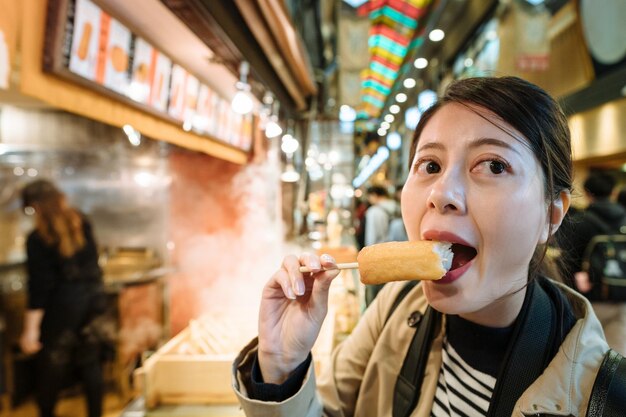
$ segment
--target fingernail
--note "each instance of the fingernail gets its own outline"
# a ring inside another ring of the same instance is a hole
[[[320,259],[324,262],[330,262],[334,263],[335,261],[333,257],[327,254],[322,254],[320,257]]]
[[[295,290],[297,295],[303,295],[305,291],[304,281],[296,281],[296,288]]]
[[[294,300],[296,299],[296,297],[292,288],[290,286],[287,290],[287,298]]]
[[[311,269],[314,270],[320,270],[321,268],[321,264],[318,262],[312,262],[310,266]]]

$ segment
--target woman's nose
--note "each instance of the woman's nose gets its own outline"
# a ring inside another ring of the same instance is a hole
[[[442,213],[447,212],[451,212],[465,213],[466,209],[465,191],[463,183],[454,173],[449,172],[440,176],[434,183],[431,189],[427,202],[429,207],[433,208]]]

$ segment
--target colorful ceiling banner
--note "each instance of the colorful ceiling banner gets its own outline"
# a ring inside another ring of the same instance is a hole
[[[370,57],[368,68],[361,72],[361,103],[358,109],[357,118],[362,119],[368,119],[378,117],[395,82],[401,67],[407,57],[408,52],[420,46],[423,40],[423,34],[425,25],[433,0],[371,0],[357,9],[359,15],[368,15],[371,26],[368,41]]]

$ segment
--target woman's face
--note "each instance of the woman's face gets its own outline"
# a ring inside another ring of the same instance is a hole
[[[528,266],[537,243],[546,242],[548,235],[548,206],[545,201],[543,171],[521,134],[487,110],[477,107],[473,108],[484,116],[511,131],[518,140],[463,105],[450,102],[438,110],[428,122],[421,133],[412,165],[401,199],[402,213],[410,240],[439,240],[453,243],[454,259],[451,270],[440,281],[423,281],[424,290],[429,303],[438,310],[450,314],[458,314],[477,323],[494,326],[506,326],[512,322],[521,308],[525,291],[514,292],[524,286],[527,280]]]

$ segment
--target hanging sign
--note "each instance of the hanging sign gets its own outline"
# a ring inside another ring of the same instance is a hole
[[[551,15],[547,8],[541,5],[537,6],[514,3],[515,29],[517,42],[516,67],[522,71],[538,72],[547,70],[549,66],[550,48],[550,42],[548,31]]]
[[[236,116],[230,107],[230,103],[220,97],[182,66],[174,62],[145,39],[134,33],[121,22],[104,11],[91,0],[49,0],[43,66],[45,71],[53,73],[88,88],[172,122],[179,124],[186,130],[192,130],[197,134],[208,135],[234,147],[248,151],[252,142],[252,129],[248,127],[246,119]],[[2,47],[0,43],[0,88],[2,85]],[[199,116],[203,118],[201,123],[196,122]],[[202,107],[197,103],[202,99]]]

